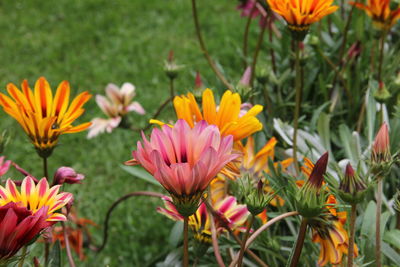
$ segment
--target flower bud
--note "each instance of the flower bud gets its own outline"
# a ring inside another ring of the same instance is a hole
[[[166,74],[169,78],[173,80],[173,79],[177,78],[179,71],[182,67],[182,66],[176,64],[176,62],[174,58],[174,51],[172,50],[170,50],[168,57],[168,58],[165,62],[164,66],[164,70]]]
[[[33,259],[33,263],[34,267],[40,267],[41,266],[40,263],[39,259],[35,256]]]
[[[203,91],[205,88],[204,86],[199,72],[197,70],[195,80],[195,84],[193,92],[195,97],[199,97],[199,99],[202,95]]]
[[[241,179],[244,180],[242,184],[243,188],[241,189],[243,194],[244,199],[244,203],[246,204],[248,210],[251,214],[255,216],[263,212],[266,207],[271,201],[274,198],[275,194],[266,193],[264,190],[264,184],[261,179],[258,181],[257,186],[254,186],[253,179],[254,178],[249,175],[246,176]]]
[[[377,174],[385,175],[390,169],[392,163],[392,159],[390,151],[390,142],[389,138],[388,127],[386,123],[383,123],[375,138],[371,154],[371,168],[372,173]]]
[[[84,175],[83,174],[75,173],[77,172],[73,169],[69,167],[60,167],[56,172],[54,176],[54,184],[58,184],[60,185],[66,183],[71,184],[82,183],[80,182],[84,179]]]
[[[297,193],[296,198],[297,203],[296,204],[298,212],[305,218],[310,218],[315,217],[319,215],[324,211],[325,205],[326,195],[324,191],[320,192],[324,181],[323,175],[325,174],[327,166],[329,154],[326,151],[316,163],[312,171],[308,180]]]
[[[270,72],[271,74],[271,69],[269,66],[269,65],[264,64],[262,65],[257,65],[256,69],[255,76],[257,80],[260,84],[264,85],[268,82],[269,76]]]
[[[356,204],[361,202],[362,201],[367,189],[367,185],[365,183],[354,170],[351,165],[350,162],[346,167],[344,178],[342,179],[341,180],[339,188],[339,194],[342,199],[347,202],[351,204]]]

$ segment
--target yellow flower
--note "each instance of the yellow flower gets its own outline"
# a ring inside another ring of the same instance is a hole
[[[390,8],[390,0],[368,0],[367,5],[361,3],[353,2],[349,3],[360,9],[366,11],[367,15],[371,17],[373,21],[373,25],[377,28],[381,30],[389,30],[396,22],[400,17],[400,7],[392,11]]]
[[[22,90],[19,90],[14,84],[10,83],[7,86],[7,90],[12,99],[4,94],[0,93],[0,105],[3,107],[4,111],[18,121],[31,140],[41,157],[48,157],[51,153],[58,141],[58,137],[62,134],[79,132],[88,128],[91,123],[89,122],[74,126],[70,125],[85,111],[82,107],[92,96],[86,91],[78,95],[69,106],[70,90],[69,82],[65,81],[61,82],[55,94],[54,99],[48,82],[44,77],[40,77],[37,81],[33,92],[29,87],[28,83],[25,79],[21,84]]]
[[[210,89],[206,89],[203,93],[202,98],[202,113],[193,94],[189,93],[185,97],[184,95],[175,97],[173,103],[178,119],[183,119],[193,128],[196,123],[204,119],[208,124],[212,124],[218,126],[222,136],[232,135],[235,141],[241,140],[262,129],[262,125],[258,119],[255,116],[261,112],[263,108],[261,105],[256,105],[249,110],[241,117],[241,99],[239,93],[233,93],[228,90],[223,94],[219,107],[218,108],[215,102],[213,93]],[[155,120],[151,120],[151,122],[162,125],[165,123]]]
[[[309,29],[310,25],[320,20],[324,17],[334,12],[338,9],[338,6],[332,6],[333,0],[267,0],[270,7],[273,11],[280,15],[285,19],[288,24],[289,29],[296,31],[306,31]]]
[[[64,192],[60,193],[59,192],[61,185],[56,185],[50,188],[46,178],[42,178],[36,186],[32,177],[27,176],[23,181],[21,187],[21,191],[18,190],[14,182],[10,179],[7,180],[5,188],[0,185],[0,206],[3,206],[11,202],[16,203],[20,206],[25,207],[34,214],[40,210],[45,208],[47,215],[47,221],[55,222],[58,221],[66,221],[66,217],[60,213],[56,213],[56,211],[67,205],[72,198],[72,194]]]

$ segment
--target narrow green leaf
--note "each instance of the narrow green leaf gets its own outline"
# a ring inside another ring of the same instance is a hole
[[[144,170],[142,168],[138,167],[130,166],[120,165],[121,168],[132,175],[145,181],[150,183],[161,187],[161,186],[157,181],[157,180]]]

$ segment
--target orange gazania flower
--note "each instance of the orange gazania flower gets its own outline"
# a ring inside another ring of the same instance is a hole
[[[48,158],[58,141],[58,137],[62,134],[79,132],[88,128],[91,123],[89,122],[74,126],[70,125],[85,111],[82,107],[92,96],[86,91],[78,95],[69,106],[70,90],[69,82],[65,81],[61,82],[53,99],[52,91],[49,84],[45,78],[41,77],[37,81],[33,92],[25,79],[21,86],[22,90],[19,90],[14,84],[10,83],[7,86],[7,90],[11,98],[4,94],[0,93],[0,105],[3,107],[4,111],[17,120],[29,137],[37,150],[40,156]]]
[[[283,17],[287,21],[289,29],[296,31],[306,31],[309,29],[310,25],[320,20],[324,17],[334,12],[338,9],[338,6],[332,6],[333,0],[267,0],[269,5],[272,10]]]
[[[397,21],[400,17],[400,7],[392,11],[390,8],[390,0],[368,0],[367,5],[360,3],[354,2],[350,2],[350,4],[366,12],[368,16],[372,18],[374,26],[379,29],[383,30],[387,30],[391,28]]]
[[[241,140],[262,129],[262,125],[256,117],[264,108],[260,105],[256,105],[249,110],[243,116],[241,113],[241,107],[242,103],[239,93],[234,93],[228,90],[223,95],[219,106],[218,108],[215,102],[213,93],[210,89],[206,89],[203,93],[202,98],[202,112],[200,109],[193,94],[189,93],[185,97],[185,95],[175,97],[173,103],[178,119],[184,119],[192,129],[199,121],[205,120],[209,124],[218,126],[222,136],[232,135],[235,141]],[[151,120],[152,123],[163,124],[162,122],[155,120]]]

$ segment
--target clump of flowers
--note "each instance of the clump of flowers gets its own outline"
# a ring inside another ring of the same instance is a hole
[[[0,224],[3,234],[0,235],[0,263],[9,259],[17,253],[21,248],[29,243],[33,238],[39,234],[46,228],[54,224],[59,221],[66,221],[66,216],[56,212],[69,203],[72,198],[72,194],[68,193],[59,193],[60,184],[50,188],[46,179],[42,178],[36,186],[32,177],[26,177],[23,181],[21,187],[21,191],[18,190],[15,184],[12,180],[8,179],[6,183],[6,187],[0,186]]]
[[[136,94],[134,85],[130,83],[124,83],[119,89],[117,85],[110,83],[105,89],[107,97],[100,95],[96,95],[96,101],[101,110],[107,115],[108,119],[100,118],[96,118],[92,120],[92,124],[89,129],[88,138],[92,138],[98,135],[98,134],[106,132],[111,133],[113,129],[118,127],[129,128],[129,124],[128,120],[126,116],[129,112],[135,112],[141,115],[145,115],[145,111],[141,105],[141,104],[136,101],[132,101]]]
[[[13,117],[22,127],[34,145],[39,155],[44,158],[50,156],[58,141],[59,136],[63,134],[80,132],[88,128],[92,124],[89,122],[74,126],[71,124],[84,113],[83,105],[92,97],[87,91],[83,92],[76,97],[69,104],[70,92],[70,84],[66,81],[61,82],[57,89],[54,98],[49,84],[45,78],[41,77],[37,81],[33,92],[25,79],[21,86],[22,90],[19,90],[14,84],[10,83],[7,86],[7,90],[11,98],[4,94],[0,93],[0,104],[6,113]]]
[[[149,141],[143,133],[143,142],[137,142],[137,150],[132,152],[133,158],[128,164],[141,164],[171,195],[174,203],[180,214],[187,217],[191,215],[197,210],[199,201],[203,192],[207,187],[211,181],[224,166],[239,155],[232,153],[232,148],[233,140],[232,136],[222,137],[217,127],[213,125],[209,125],[204,121],[200,121],[191,129],[188,123],[181,119],[172,127],[164,124],[160,129],[154,128]]]

